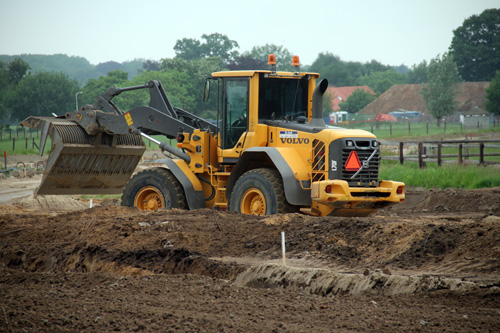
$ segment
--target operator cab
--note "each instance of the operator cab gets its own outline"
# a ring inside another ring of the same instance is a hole
[[[275,126],[275,122],[304,123],[310,118],[310,111],[312,107],[312,92],[315,85],[315,79],[320,76],[315,73],[300,73],[263,71],[237,71],[213,73],[211,80],[217,80],[219,96],[217,123],[219,128],[219,147],[225,150],[237,148],[245,144],[241,136],[249,131],[254,131],[257,123]],[[204,101],[207,100],[209,83],[205,87]],[[257,108],[257,112],[248,112]]]

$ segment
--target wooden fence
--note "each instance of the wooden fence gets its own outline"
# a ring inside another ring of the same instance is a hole
[[[440,166],[444,163],[473,164],[485,165],[488,164],[500,164],[500,144],[500,140],[451,140],[447,141],[411,141],[395,143],[386,143],[385,146],[397,146],[398,156],[382,156],[382,159],[391,160],[398,160],[403,165],[405,161],[417,161],[420,168],[425,168],[427,162],[433,162]],[[494,160],[485,160],[491,157],[499,157]],[[456,151],[456,153],[450,153],[450,151]]]

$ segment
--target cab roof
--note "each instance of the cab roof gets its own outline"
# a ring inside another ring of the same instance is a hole
[[[267,70],[244,70],[240,71],[221,71],[212,73],[212,77],[216,78],[221,77],[251,77],[257,74],[263,73],[271,76],[284,77],[303,77],[309,75],[317,79],[320,75],[318,73],[306,72],[285,72],[277,71],[279,72],[274,72]]]

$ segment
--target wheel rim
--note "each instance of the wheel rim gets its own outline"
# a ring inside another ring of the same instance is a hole
[[[264,216],[266,212],[266,203],[265,198],[262,192],[256,188],[252,188],[247,190],[244,194],[240,205],[240,209],[241,213],[245,214],[254,215],[260,215]]]
[[[136,195],[134,201],[134,206],[142,210],[151,211],[156,210],[160,208],[165,208],[165,201],[163,196],[157,188],[150,186],[141,189]]]

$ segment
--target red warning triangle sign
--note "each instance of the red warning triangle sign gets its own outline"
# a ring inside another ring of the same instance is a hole
[[[357,151],[351,151],[349,155],[345,164],[345,167],[346,171],[357,171],[361,168],[361,164],[357,153],[355,152]]]

